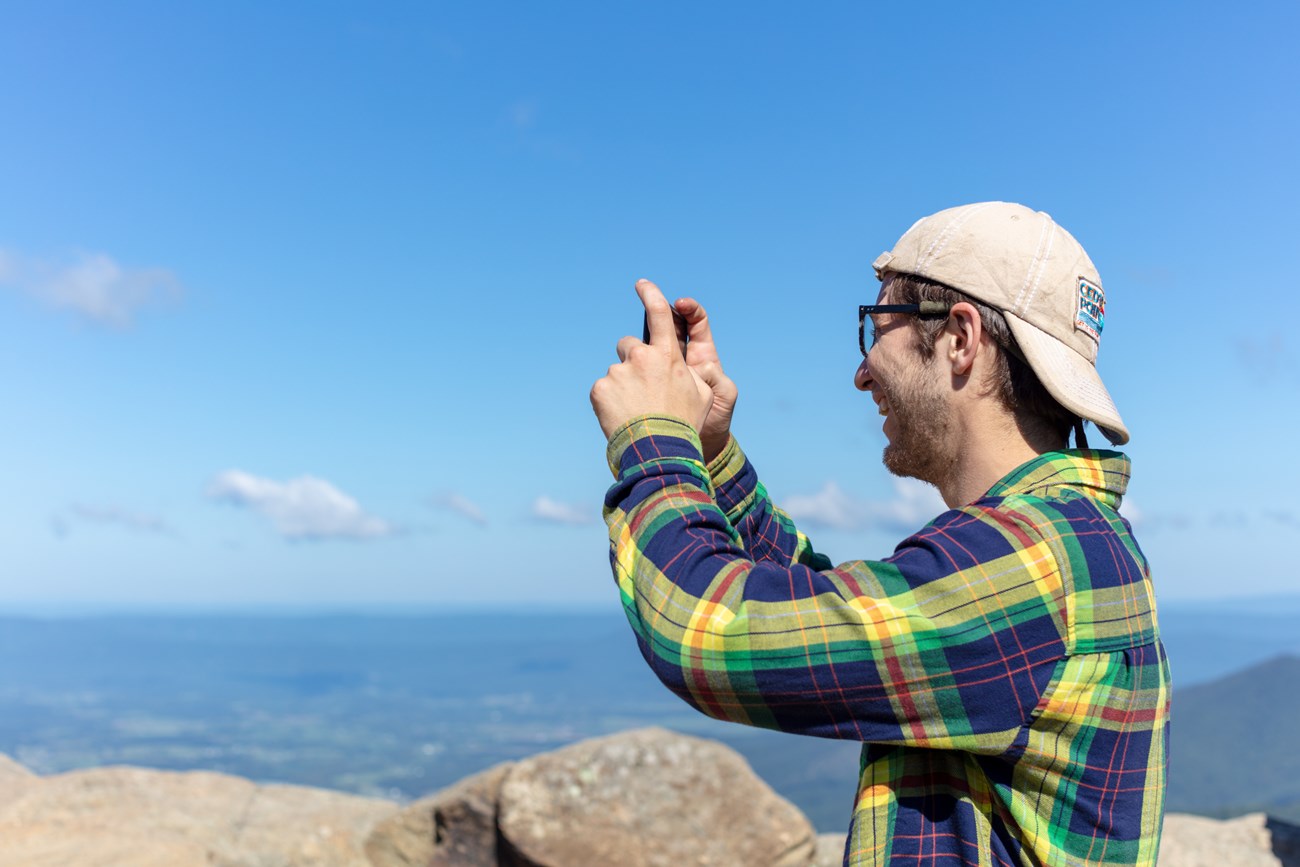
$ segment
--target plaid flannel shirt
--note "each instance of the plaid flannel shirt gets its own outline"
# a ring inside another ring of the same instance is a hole
[[[695,430],[677,419],[641,416],[611,436],[607,457],[617,480],[604,501],[614,575],[643,655],[659,678],[688,703],[715,718],[784,731],[864,742],[860,779],[845,856],[845,864],[1154,865],[1163,815],[1169,703],[1168,667],[1159,638],[1147,563],[1117,509],[1129,475],[1129,460],[1118,452],[1082,450],[1048,453],[1018,468],[969,506],[947,511],[906,540],[885,560],[832,564],[774,507],[735,440],[706,468]]]

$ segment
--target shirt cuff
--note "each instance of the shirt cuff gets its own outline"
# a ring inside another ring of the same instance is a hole
[[[757,475],[734,436],[730,436],[721,453],[706,467],[715,490],[715,499],[718,506],[731,519],[736,517],[751,503],[757,487]]]
[[[716,457],[706,466],[711,478],[717,479],[735,473],[743,464],[745,458],[734,436],[729,434],[726,444]]]
[[[631,470],[661,460],[689,461],[703,468],[704,464],[701,444],[696,430],[682,419],[665,416],[639,416],[628,421],[610,436],[607,447],[607,459],[609,467],[616,479]]]

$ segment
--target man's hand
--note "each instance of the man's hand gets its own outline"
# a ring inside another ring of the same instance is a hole
[[[724,374],[711,330],[707,314],[702,306],[692,298],[681,298],[673,305],[688,323],[687,365],[711,388],[713,401],[708,415],[699,431],[705,460],[710,462],[719,455],[729,440],[731,421],[738,396],[738,389],[732,380]]]
[[[640,415],[659,414],[683,419],[698,431],[702,430],[714,400],[713,390],[682,358],[668,302],[656,285],[647,280],[638,280],[636,290],[646,310],[650,333],[649,345],[631,336],[622,338],[616,346],[620,362],[610,367],[606,375],[592,386],[590,398],[599,423],[607,438],[627,421]]]

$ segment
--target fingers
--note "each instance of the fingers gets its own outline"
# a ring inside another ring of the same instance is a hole
[[[685,297],[677,300],[675,307],[687,322],[690,341],[713,342],[708,316],[703,306],[693,298]]]
[[[716,362],[707,362],[695,365],[689,367],[696,376],[710,387],[716,399],[727,404],[734,404],[738,395],[738,389],[734,382],[724,373],[720,364]]]
[[[707,361],[699,364],[691,365],[691,368],[701,379],[712,387],[716,387],[725,377],[721,365],[715,361]]]
[[[714,343],[708,316],[703,307],[694,298],[680,298],[674,306],[686,322],[689,340],[686,349],[687,362],[693,366],[708,363],[721,363]]]
[[[673,321],[672,310],[661,290],[649,280],[641,279],[636,282],[635,288],[645,308],[650,335],[650,344],[656,346],[675,346],[677,340]]]
[[[630,351],[634,345],[642,345],[643,341],[631,336],[625,336],[619,340],[616,346],[616,351],[620,362],[627,362]]]
[[[687,367],[691,375],[702,405],[702,411],[697,419],[691,419],[697,431],[702,429],[715,399],[715,394],[712,386],[694,371]]]

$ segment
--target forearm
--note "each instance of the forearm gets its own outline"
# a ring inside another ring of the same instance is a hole
[[[825,557],[814,551],[808,538],[798,531],[792,520],[771,501],[764,486],[759,482],[755,468],[744,454],[735,438],[731,437],[718,455],[707,467],[718,505],[738,534],[746,550],[755,561],[768,561],[787,565],[798,563],[817,570],[830,569],[833,564]]]
[[[799,563],[756,562],[718,505],[693,428],[673,419],[641,418],[614,434],[608,456],[618,479],[605,498],[613,571],[644,656],[663,683],[702,712],[721,719],[787,731],[859,740],[995,750],[1006,744],[1033,705],[1061,649],[1045,599],[1019,598],[1015,617],[991,617],[996,594],[982,565],[953,572],[953,554],[972,544],[976,550],[1003,538],[997,526],[956,516],[952,527],[884,561],[856,561],[820,571]],[[997,573],[1018,584],[1023,578],[1010,560],[997,564]],[[948,727],[946,712],[961,707],[968,716],[959,731]],[[1004,647],[1029,647],[1013,668],[1002,655]],[[1034,614],[1022,621],[1026,604]]]
[[[700,711],[720,719],[779,729],[845,737],[857,736],[851,721],[801,703],[772,708],[765,693],[791,676],[806,676],[804,654],[795,654],[764,636],[767,615],[785,622],[795,613],[790,607],[747,598],[759,584],[769,580],[775,588],[790,586],[788,564],[756,564],[747,554],[737,533],[717,505],[694,430],[672,419],[648,418],[635,421],[612,438],[608,455],[618,480],[606,497],[605,515],[610,531],[612,566],[628,619],[637,635],[643,655],[662,682]],[[796,567],[802,583],[825,580],[804,567]],[[759,613],[758,623],[751,623],[751,610]],[[792,664],[794,671],[785,674],[779,669]]]

